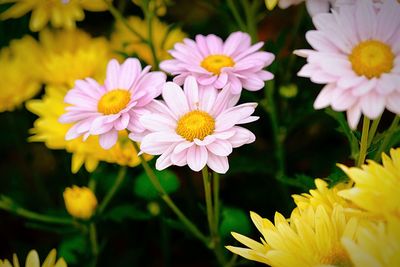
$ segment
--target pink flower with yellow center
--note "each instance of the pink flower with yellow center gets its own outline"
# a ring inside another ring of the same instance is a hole
[[[374,10],[373,1],[358,1],[352,6],[342,6],[338,11],[332,10],[332,13],[316,15],[313,20],[317,30],[307,32],[306,38],[314,50],[300,50],[295,52],[299,55],[306,57],[308,63],[299,71],[299,76],[308,77],[314,82],[326,85],[315,100],[314,107],[318,109],[330,106],[336,111],[347,111],[348,124],[354,129],[357,125],[362,114],[371,119],[375,119],[382,114],[385,108],[394,113],[400,114],[400,5],[394,0],[387,0],[382,5],[379,11]]]
[[[221,38],[212,34],[206,36],[200,35],[196,36],[195,41],[187,38],[181,43],[175,44],[174,49],[169,52],[175,59],[162,61],[159,67],[163,70],[170,73],[175,76],[173,81],[179,85],[183,84],[187,76],[194,76],[199,84],[206,87],[213,87],[220,89],[230,84],[232,94],[239,94],[243,88],[252,91],[261,90],[264,86],[264,81],[273,79],[273,74],[263,69],[271,64],[274,59],[274,55],[268,52],[258,50],[264,45],[262,41],[251,46],[251,38],[247,33],[239,32],[233,32],[224,43]]]
[[[152,112],[142,116],[140,120],[142,124],[149,132],[141,140],[141,151],[153,155],[161,155],[156,161],[156,169],[161,170],[173,165],[181,166],[188,165],[193,171],[199,171],[207,165],[217,173],[225,173],[229,168],[227,156],[232,153],[232,149],[253,142],[255,138],[254,134],[248,130],[237,125],[255,121],[259,117],[251,116],[255,109],[257,103],[248,103],[235,106],[239,98],[232,95],[228,86],[221,90],[210,88],[206,90],[199,90],[198,85],[194,77],[190,76],[184,81],[184,90],[173,82],[167,82],[162,93],[164,101],[154,100],[152,104]],[[135,134],[130,134],[131,139],[137,141]]]
[[[153,99],[161,94],[162,88],[166,81],[166,75],[161,72],[149,72],[151,67],[147,66],[142,70],[139,60],[133,58],[129,58],[121,65],[114,59],[109,62],[107,68],[107,72],[104,86],[99,85],[96,81],[90,78],[83,80],[77,80],[74,88],[69,91],[64,100],[69,106],[66,108],[67,112],[59,118],[61,123],[75,123],[66,134],[66,140],[70,140],[83,135],[85,140],[89,135],[99,135],[99,141],[101,146],[105,149],[111,148],[116,142],[118,138],[118,131],[127,129],[132,132],[137,133],[145,131],[145,128],[141,126],[139,119],[140,115],[146,112],[146,107]]]

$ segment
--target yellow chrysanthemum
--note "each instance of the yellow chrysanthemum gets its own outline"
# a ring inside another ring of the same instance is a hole
[[[100,160],[111,163],[116,163],[120,165],[133,167],[140,164],[140,160],[134,147],[132,142],[127,136],[126,131],[121,131],[117,144],[109,150],[105,150],[99,146],[98,136],[91,136],[84,142],[81,137],[68,141],[65,140],[65,136],[71,125],[65,124],[61,124],[58,120],[61,115],[65,113],[66,104],[64,102],[64,98],[69,88],[60,86],[56,87],[52,86],[48,86],[42,99],[28,101],[26,105],[27,109],[40,117],[34,122],[34,128],[30,130],[32,135],[28,141],[39,142],[44,142],[49,149],[64,149],[72,154],[71,172],[76,173],[84,163],[87,171],[91,172],[95,170]],[[148,160],[152,157],[146,156]]]
[[[368,161],[368,164],[364,165],[360,168],[353,167],[351,168],[341,165],[340,166],[355,184],[353,188],[341,191],[337,194],[351,201],[359,207],[377,216],[383,217],[389,215],[400,217],[400,148],[390,150],[391,158],[385,154],[382,155],[383,166],[373,161]]]
[[[106,66],[111,57],[111,50],[107,41],[104,37],[93,38],[88,34],[81,30],[52,30],[46,29],[41,31],[39,37],[41,49],[41,57],[42,77],[44,84],[63,85],[73,87],[75,80],[90,77],[98,80],[102,80],[105,74]]]
[[[147,44],[143,43],[131,32],[127,28],[121,21],[116,21],[115,30],[111,37],[111,44],[114,50],[120,51],[128,55],[136,55],[147,63],[154,66],[154,63],[151,51]],[[153,41],[155,48],[157,57],[160,61],[171,58],[166,50],[172,49],[175,43],[183,40],[187,35],[177,28],[170,30],[167,25],[155,18],[152,20],[153,34]],[[127,19],[130,26],[145,38],[148,38],[148,31],[147,22],[138,17],[132,16]]]
[[[66,188],[63,194],[65,205],[68,212],[71,216],[82,219],[87,219],[91,218],[95,211],[97,207],[97,199],[93,191],[86,187],[79,187],[74,185],[74,186]]]
[[[273,267],[288,267],[339,266],[343,267],[352,266],[350,259],[347,253],[341,243],[341,238],[345,237],[353,241],[359,222],[356,217],[348,217],[340,205],[336,205],[331,212],[327,211],[323,204],[314,208],[310,206],[305,210],[287,220],[280,214],[276,212],[274,224],[267,219],[264,219],[255,213],[251,212],[251,217],[258,230],[262,233],[261,243],[255,241],[242,235],[236,233],[232,233],[237,240],[249,248],[241,248],[229,246],[227,248],[232,252],[251,260],[258,261],[269,265]]]
[[[389,267],[400,266],[400,219],[392,217],[388,219],[387,223],[382,222],[368,226],[361,227],[357,230],[356,240],[352,240],[347,238],[342,238],[342,243],[347,250],[353,262],[355,267]]]
[[[315,181],[316,189],[309,190],[309,193],[304,193],[300,195],[292,195],[292,197],[296,203],[297,207],[293,212],[298,212],[298,210],[304,211],[310,206],[315,208],[320,205],[323,205],[328,212],[332,212],[335,205],[339,204],[344,207],[347,207],[351,204],[343,198],[338,195],[338,192],[341,190],[349,187],[349,185],[344,183],[340,183],[331,188],[330,189],[328,183],[321,179],[316,179]]]
[[[36,66],[38,61],[38,46],[35,40],[31,36],[26,36],[21,39],[12,41],[9,47],[1,49],[0,54],[0,78],[1,82],[0,89],[0,112],[13,110],[20,105],[26,100],[31,98],[36,94],[37,94],[41,87],[38,78],[38,74]]]
[[[278,4],[278,0],[265,0],[265,4],[268,10],[273,10],[276,6]]]
[[[107,9],[106,3],[102,0],[0,0],[0,3],[11,3],[15,2],[16,3],[0,15],[0,19],[3,20],[11,18],[18,18],[24,15],[30,11],[32,11],[29,27],[33,31],[39,31],[45,27],[48,23],[50,21],[53,27],[72,29],[76,27],[75,21],[82,21],[84,18],[84,9],[90,11],[103,11]]]
[[[42,266],[43,267],[67,267],[67,264],[63,258],[61,258],[57,260],[56,255],[56,250],[52,249],[46,258],[42,265],[40,265],[40,262],[38,254],[36,250],[32,250],[29,252],[25,262],[25,266],[28,267],[38,267]],[[10,261],[6,260],[0,260],[0,267],[20,267],[19,260],[15,253],[13,256],[13,260],[12,265]]]

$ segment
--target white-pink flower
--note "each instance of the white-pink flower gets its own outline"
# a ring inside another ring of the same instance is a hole
[[[396,114],[400,114],[400,5],[394,0],[386,0],[379,11],[374,10],[373,1],[357,1],[354,6],[343,6],[337,11],[333,10],[331,14],[319,14],[312,19],[317,30],[309,31],[305,36],[314,50],[300,50],[295,53],[306,58],[308,63],[299,71],[299,76],[308,77],[315,83],[326,84],[314,103],[314,108],[319,109],[330,106],[336,111],[347,111],[348,124],[354,129],[357,125],[362,114],[371,119],[375,119],[381,115],[385,108]]]
[[[241,32],[233,32],[224,43],[221,38],[212,34],[206,36],[200,35],[196,36],[195,41],[186,38],[183,42],[175,44],[174,49],[168,52],[175,58],[161,62],[160,67],[163,70],[170,73],[175,76],[173,80],[177,84],[182,85],[187,76],[194,76],[199,84],[206,87],[213,87],[220,89],[230,84],[232,94],[239,94],[243,88],[254,91],[262,89],[266,80],[271,80],[274,76],[269,72],[262,69],[271,64],[274,59],[274,55],[268,52],[258,50],[264,45],[262,41],[251,46],[251,38],[247,33]]]
[[[162,92],[164,101],[154,100],[152,106],[153,112],[142,116],[140,120],[143,126],[150,132],[141,141],[141,151],[153,155],[161,155],[156,162],[156,169],[161,170],[173,165],[181,166],[188,165],[193,171],[199,171],[206,166],[218,173],[226,173],[229,168],[227,156],[232,153],[232,149],[253,142],[255,138],[254,134],[248,130],[237,125],[254,121],[259,118],[252,115],[258,103],[248,103],[235,106],[238,100],[238,96],[230,94],[228,86],[220,90],[213,88],[199,90],[198,85],[194,77],[190,76],[184,81],[184,89],[172,82],[167,82]],[[131,134],[132,139],[136,140],[135,135]]]
[[[109,149],[116,143],[118,136],[118,131],[126,129],[135,133],[140,133],[145,130],[141,125],[139,121],[139,116],[146,112],[146,105],[150,103],[155,97],[159,96],[166,81],[166,75],[161,72],[149,72],[151,67],[147,66],[143,70],[138,59],[134,58],[129,58],[121,65],[114,59],[108,62],[106,78],[103,86],[98,84],[95,80],[88,78],[84,80],[77,80],[74,87],[66,95],[64,101],[71,106],[66,107],[66,114],[60,117],[60,122],[74,124],[69,130],[66,135],[66,140],[70,140],[83,135],[85,140],[89,135],[99,135],[99,141],[101,146],[105,149]]]
[[[280,8],[285,9],[292,5],[296,5],[301,3],[305,1],[308,13],[312,16],[314,16],[320,13],[325,13],[329,12],[331,7],[336,7],[336,4],[337,0],[279,0],[278,5]]]

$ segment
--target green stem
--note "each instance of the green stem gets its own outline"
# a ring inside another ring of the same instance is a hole
[[[213,173],[213,191],[214,209],[214,224],[215,228],[214,230],[216,234],[218,234],[219,218],[220,213],[219,212],[219,194],[220,180],[220,176],[218,173],[214,172]]]
[[[157,191],[161,198],[167,205],[176,215],[179,219],[193,235],[201,241],[208,247],[210,246],[208,238],[203,234],[201,232],[183,213],[175,204],[163,188],[155,174],[147,162],[141,154],[139,157],[142,165],[150,181],[154,187]],[[133,144],[136,151],[140,151],[140,149],[134,141]]]
[[[382,115],[377,118],[378,119],[373,120],[373,122],[369,131],[368,142],[368,147],[370,147],[370,145],[371,145],[376,133],[378,127],[380,122],[381,118]]]
[[[147,43],[151,51],[151,52],[153,59],[153,63],[156,71],[159,67],[159,61],[156,52],[153,40],[153,27],[152,20],[154,16],[154,14],[150,11],[149,7],[149,3],[147,2],[145,7],[143,7],[143,10],[145,17],[147,25],[148,34]]]
[[[104,0],[104,1],[107,5],[110,12],[114,17],[116,20],[120,20],[127,28],[130,32],[140,39],[141,42],[146,43],[147,43],[147,40],[138,32],[133,28],[131,27],[129,23],[126,19],[120,12],[119,10],[115,8],[109,0]]]
[[[245,12],[246,17],[247,31],[250,35],[253,42],[257,41],[258,37],[257,36],[257,24],[255,20],[256,15],[255,12],[251,6],[249,2],[249,0],[242,0],[241,2],[244,10]]]
[[[379,161],[380,158],[382,153],[387,151],[389,143],[393,135],[397,129],[398,129],[400,120],[400,116],[396,116],[393,121],[391,125],[387,131],[381,145],[380,146],[374,157],[374,158],[375,161]]]
[[[207,165],[202,170],[203,181],[205,196],[206,203],[207,215],[208,223],[211,236],[215,235],[214,234],[214,223],[212,202],[211,187],[210,178]]]
[[[65,225],[76,225],[76,223],[73,219],[69,218],[65,218],[55,217],[48,215],[41,214],[19,207],[15,206],[15,203],[10,199],[3,196],[0,202],[0,209],[2,209],[9,212],[21,217],[32,220],[40,222],[47,223]]]
[[[97,264],[97,260],[99,252],[97,237],[97,232],[95,223],[91,223],[89,226],[89,236],[91,248],[92,255],[93,257],[92,266],[95,267]]]
[[[228,7],[230,10],[235,20],[238,25],[240,30],[243,31],[247,31],[247,29],[246,25],[243,21],[239,13],[233,0],[227,0]]]
[[[361,140],[360,146],[359,157],[357,161],[356,166],[359,167],[363,164],[365,160],[367,155],[368,143],[368,139],[370,120],[365,116],[364,115],[363,122],[363,126]]]
[[[106,208],[118,190],[120,186],[124,180],[125,176],[126,176],[127,168],[126,166],[121,166],[113,185],[106,195],[99,207],[98,211],[100,214],[103,213]]]

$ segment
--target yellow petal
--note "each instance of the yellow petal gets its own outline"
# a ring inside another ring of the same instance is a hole
[[[17,256],[14,252],[13,257],[13,261],[14,267],[20,267],[19,261]]]
[[[265,0],[265,4],[268,10],[270,10],[274,9],[278,2],[278,0]]]
[[[17,3],[8,9],[0,15],[0,19],[3,20],[11,18],[17,18],[22,16],[29,12],[31,9],[32,11],[33,6],[32,2],[31,2],[23,1],[25,2],[21,2]]]
[[[53,267],[55,263],[56,259],[56,250],[54,249],[52,249],[46,258],[42,265],[42,267]]]
[[[48,12],[44,6],[39,6],[39,7],[33,10],[32,13],[29,26],[32,31],[37,32],[35,31],[39,31],[48,23],[49,17],[49,16]]]
[[[71,172],[73,173],[77,173],[83,164],[85,159],[85,156],[81,153],[74,153],[72,156],[71,168]]]
[[[25,267],[40,267],[40,263],[38,254],[35,250],[31,250],[28,255],[26,259]]]
[[[67,267],[67,264],[63,258],[60,258],[57,262],[54,267]]]

